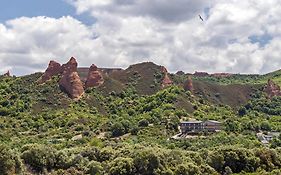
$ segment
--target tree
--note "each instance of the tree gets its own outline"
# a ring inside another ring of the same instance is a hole
[[[114,123],[111,127],[112,136],[115,137],[121,136],[121,135],[125,134],[125,129],[123,125],[119,122],[115,122],[117,123]]]
[[[65,151],[60,151],[56,153],[55,156],[55,166],[56,168],[67,169],[69,166],[70,162],[69,158],[66,153]]]
[[[154,151],[150,150],[146,150],[138,153],[137,154],[134,159],[134,164],[136,168],[136,172],[140,174],[149,175],[154,174],[154,171],[158,169],[160,166],[160,160],[158,156],[156,155]]]
[[[193,175],[200,174],[200,170],[199,170],[198,166],[197,166],[192,163],[188,163],[184,164],[181,164],[177,165],[175,172],[175,175]]]
[[[149,123],[146,119],[143,119],[139,121],[139,126],[142,127],[146,127],[150,124]]]
[[[110,165],[111,169],[110,167],[109,174],[112,175],[131,175],[135,174],[134,171],[134,166],[133,159],[131,158],[126,158],[120,157],[115,159],[110,163]]]
[[[245,107],[241,107],[238,111],[238,115],[241,116],[247,115],[246,114],[247,112]]]
[[[112,149],[112,147],[104,147],[99,153],[98,161],[100,162],[104,161],[111,160],[113,159],[115,154],[115,150]]]
[[[221,172],[222,172],[225,161],[224,160],[224,156],[219,152],[211,152],[208,158],[208,164],[216,170],[216,171]]]
[[[267,121],[263,121],[261,124],[261,129],[267,131],[271,131],[271,126],[269,122]]]
[[[88,171],[86,172],[89,173],[91,175],[101,175],[103,171],[103,167],[102,167],[101,163],[100,163],[96,161],[90,161],[87,167]]]
[[[41,145],[33,144],[34,145],[29,145],[26,151],[23,152],[22,157],[25,163],[30,165],[34,170],[42,172],[45,168],[50,170],[51,169],[54,167],[55,163],[55,158],[56,160],[55,153],[56,155],[56,150],[50,147],[45,146]]]
[[[16,174],[16,172],[20,170],[20,163],[19,159],[15,156],[14,157],[14,153],[6,146],[2,145],[0,145],[0,173],[1,175]]]
[[[226,122],[225,128],[226,126],[226,131],[232,132],[236,132],[240,131],[241,127],[239,122],[237,121],[232,120],[234,119],[228,119]]]

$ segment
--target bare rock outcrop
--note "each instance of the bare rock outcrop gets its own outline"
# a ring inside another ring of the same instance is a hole
[[[184,89],[187,91],[193,92],[194,90],[193,84],[191,76],[188,76],[188,78],[185,82],[184,85]]]
[[[67,71],[73,72],[77,72],[77,68],[78,64],[75,58],[73,57],[71,57],[69,61],[65,64],[62,65],[62,71],[63,73]]]
[[[164,75],[164,78],[163,78],[161,86],[163,87],[161,88],[164,88],[173,84],[173,81],[169,78],[167,69],[163,66],[161,67],[161,71]]]
[[[102,83],[103,85],[104,80],[102,75],[98,70],[97,66],[93,64],[92,64],[89,70],[86,82],[85,81],[85,86],[86,90],[87,88],[100,86]]]
[[[270,79],[269,79],[265,88],[264,87],[264,92],[267,93],[268,97],[271,98],[274,96],[281,96],[281,91],[280,86],[275,83]]]
[[[52,78],[53,76],[58,75],[62,73],[62,65],[61,67],[60,63],[57,62],[52,60],[51,62],[50,60],[48,67],[42,76],[39,80],[38,82],[41,84],[44,83]]]
[[[6,77],[11,77],[10,71],[9,70],[4,74],[2,75]]]
[[[78,65],[75,58],[72,57],[66,64],[62,65],[62,69],[63,71],[62,76],[59,82],[60,87],[73,99],[78,99],[84,94],[84,90],[82,81],[81,81],[77,71],[77,65]]]

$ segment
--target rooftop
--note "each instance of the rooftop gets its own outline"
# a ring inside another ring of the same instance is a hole
[[[184,121],[180,123],[186,124],[189,124],[202,123],[202,121]]]

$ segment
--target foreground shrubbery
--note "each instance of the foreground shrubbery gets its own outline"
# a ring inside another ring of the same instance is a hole
[[[178,149],[173,150],[157,147],[159,146],[146,146],[137,145],[133,146],[125,144],[119,144],[115,146],[107,146],[102,148],[94,147],[90,147],[71,149],[58,150],[54,148],[36,144],[24,147],[21,153],[17,152],[17,154],[21,154],[21,159],[13,155],[11,150],[1,145],[0,170],[2,174],[7,174],[31,171],[36,172],[70,172],[94,174],[126,175],[141,174],[149,175],[158,174],[172,174],[176,175],[189,174],[222,174],[233,173],[265,171],[270,172],[281,168],[281,151],[266,148],[254,149],[248,149],[233,147],[220,147],[211,151],[203,150],[198,152],[186,151]],[[24,169],[21,165],[21,161],[30,168]]]

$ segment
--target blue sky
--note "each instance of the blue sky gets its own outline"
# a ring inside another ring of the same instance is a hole
[[[87,13],[85,13],[78,15],[77,16],[75,7],[71,5],[64,0],[4,0],[0,2],[0,23],[3,23],[8,20],[24,16],[27,17],[42,16],[46,16],[56,18],[60,18],[60,17],[69,15],[74,17],[82,22],[87,25],[90,25],[94,23],[94,18],[90,17]]]
[[[44,70],[50,60],[55,60],[61,63],[65,63],[72,56],[76,57],[80,66],[89,66],[94,63],[99,67],[120,67],[125,68],[132,64],[145,61],[151,61],[164,66],[171,72],[181,70],[185,72],[205,71],[211,73],[220,72],[243,73],[267,73],[281,68],[281,0],[247,0],[243,1],[231,0],[111,0],[1,0],[0,7],[0,74],[10,70],[13,74],[22,75]],[[198,18],[199,14],[204,18],[203,22]]]

